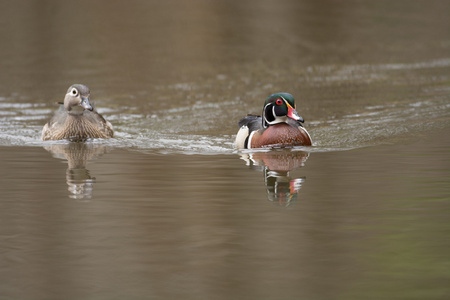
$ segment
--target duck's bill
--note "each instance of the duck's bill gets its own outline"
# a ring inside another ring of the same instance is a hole
[[[293,107],[288,104],[288,112],[287,116],[292,119],[299,122],[303,123],[304,121],[304,119],[300,116],[299,116],[297,112]]]
[[[93,108],[90,103],[88,97],[82,97],[81,106],[86,110],[92,111],[93,109]]]

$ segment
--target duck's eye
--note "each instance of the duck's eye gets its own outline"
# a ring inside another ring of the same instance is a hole
[[[283,103],[283,102],[279,97],[276,101],[277,106],[278,105],[282,105]]]
[[[73,88],[70,93],[70,94],[74,96],[78,95],[78,92],[76,88]]]

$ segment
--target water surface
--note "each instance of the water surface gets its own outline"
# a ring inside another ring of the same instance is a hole
[[[163,2],[143,1],[87,1],[1,2],[0,98],[0,299],[447,299],[450,274],[448,247],[450,204],[450,27],[448,2],[398,1],[321,1],[228,1],[219,3],[197,0],[186,3],[176,0]],[[280,90],[292,93],[314,143],[314,147],[238,153],[233,144],[239,118],[249,113],[260,113],[265,97]],[[91,96],[100,112],[114,125],[115,138],[84,143],[42,142],[39,133],[72,83],[83,83],[91,87]]]

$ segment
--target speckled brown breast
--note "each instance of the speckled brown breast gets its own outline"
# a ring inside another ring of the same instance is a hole
[[[84,116],[68,116],[63,123],[55,122],[54,123],[50,122],[44,126],[42,134],[42,140],[55,140],[68,139],[72,141],[79,141],[91,138],[109,138],[113,137],[114,131],[113,133],[112,125],[102,117],[96,113],[98,119],[96,123]]]
[[[270,126],[265,130],[262,133],[258,132],[253,135],[251,142],[251,148],[274,147],[306,146],[311,146],[312,144],[311,140],[307,132],[303,128],[299,127],[295,127],[286,123],[282,123]]]

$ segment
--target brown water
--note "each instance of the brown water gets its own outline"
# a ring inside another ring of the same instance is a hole
[[[0,299],[448,299],[450,276],[450,135],[450,2],[442,1],[184,1],[56,1],[0,2],[0,40],[0,169]],[[298,109],[313,139],[314,147],[264,152],[237,152],[233,144],[239,118],[248,113],[259,113],[268,94],[285,90],[296,96]],[[99,111],[115,125],[116,138],[83,143],[41,142],[38,135],[72,82],[88,84]]]

